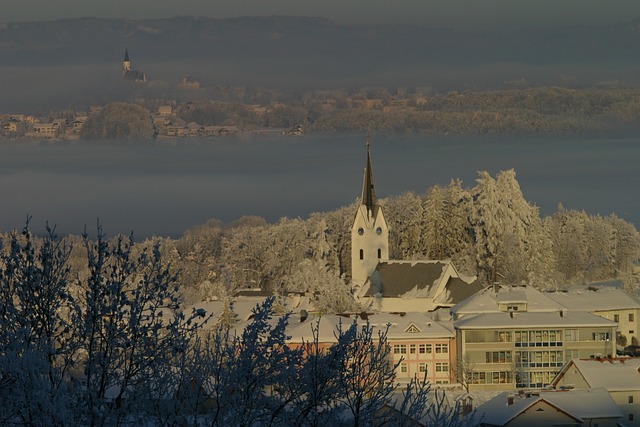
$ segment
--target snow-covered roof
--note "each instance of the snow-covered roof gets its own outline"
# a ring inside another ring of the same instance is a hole
[[[408,313],[387,313],[369,314],[365,317],[360,315],[325,315],[317,317],[310,317],[303,322],[291,318],[287,334],[291,337],[289,342],[307,342],[313,340],[312,328],[318,327],[318,334],[319,342],[330,343],[336,342],[336,334],[341,322],[344,331],[356,321],[360,327],[368,322],[373,329],[374,339],[379,331],[387,331],[387,339],[391,340],[432,339],[449,339],[455,336],[454,332],[442,324],[431,319],[423,314],[415,312]]]
[[[505,425],[538,402],[544,401],[570,417],[574,418],[580,423],[586,420],[597,418],[620,418],[624,416],[607,391],[602,388],[586,390],[556,390],[517,394],[513,392],[504,392],[477,408],[478,417],[482,417],[482,424],[500,426]],[[508,403],[512,397],[512,404]]]
[[[421,313],[415,312],[409,312],[400,314],[386,313],[381,313],[370,315],[369,320],[370,324],[376,327],[385,328],[388,323],[389,326],[387,338],[392,339],[432,338],[445,338],[454,337],[455,335],[452,331],[444,326],[439,322],[433,320]]]
[[[456,329],[508,329],[519,328],[526,329],[556,327],[611,327],[616,326],[616,323],[599,316],[584,312],[562,312],[551,313],[547,312],[514,312],[512,313],[501,312],[497,313],[491,313],[471,315],[466,316],[454,322]]]
[[[526,311],[531,312],[550,312],[557,311],[564,307],[544,293],[530,286],[514,286],[500,285],[496,287],[490,286],[483,289],[452,307],[451,312],[459,317],[464,315],[471,314],[495,312],[500,312],[499,303],[526,303]]]
[[[572,359],[561,371],[554,380],[552,384],[556,386],[563,375],[570,369],[577,369],[588,385],[593,388],[601,387],[611,391],[640,390],[640,358],[609,358],[593,359]]]
[[[368,297],[401,298],[407,299],[422,298],[430,298],[444,304],[451,305],[468,297],[481,289],[481,285],[473,278],[461,278],[450,261],[442,260],[391,260],[386,262],[380,262],[366,283],[363,296]]]
[[[600,287],[592,286],[576,286],[565,291],[545,292],[547,296],[570,310],[595,312],[596,311],[601,311],[631,309],[636,309],[640,308],[640,301],[630,295],[622,289],[610,286],[604,286]]]

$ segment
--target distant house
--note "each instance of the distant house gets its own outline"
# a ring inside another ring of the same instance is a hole
[[[547,292],[547,296],[568,309],[574,311],[587,311],[616,322],[618,326],[616,341],[621,352],[625,346],[640,344],[640,301],[626,292],[620,285],[610,284],[593,284],[586,286],[576,286],[565,291]]]
[[[590,358],[586,359],[571,359],[554,379],[551,385],[557,389],[564,389],[569,388],[584,389],[605,388],[622,413],[624,418],[624,425],[631,426],[640,426],[640,358]]]
[[[200,82],[199,82],[190,76],[188,75],[184,75],[181,80],[178,84],[178,88],[188,90],[192,90],[199,89],[201,86]]]
[[[548,391],[513,393],[506,392],[499,395],[477,408],[477,415],[480,420],[480,426],[493,427],[500,427],[504,426],[515,427],[564,426],[583,426],[616,427],[622,419],[622,414],[605,389],[593,389],[591,390]]]
[[[69,123],[68,130],[69,132],[74,133],[80,133],[84,124],[88,117],[87,115],[77,115],[71,123]]]
[[[65,131],[66,125],[66,120],[62,119],[52,121],[51,123],[34,123],[30,132],[28,132],[28,136],[31,136],[41,138],[52,138],[56,137],[61,133]]]
[[[171,115],[173,111],[172,106],[168,105],[163,105],[158,107],[158,115],[163,116],[169,116]]]

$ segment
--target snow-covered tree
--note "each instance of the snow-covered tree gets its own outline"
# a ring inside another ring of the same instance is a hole
[[[487,283],[497,282],[518,283],[527,280],[529,275],[533,273],[541,274],[550,269],[550,242],[543,227],[537,208],[530,205],[523,196],[512,169],[498,173],[497,179],[493,179],[487,172],[479,172],[476,186],[472,191],[472,203],[471,222],[473,229],[478,269]]]
[[[81,381],[87,413],[87,421],[91,426],[122,419],[130,410],[127,406],[135,401],[132,397],[142,384],[146,383],[145,375],[158,364],[171,365],[174,358],[186,351],[198,327],[181,314],[178,290],[175,277],[162,261],[159,249],[156,245],[150,252],[144,251],[136,259],[132,255],[133,239],[120,237],[112,246],[105,239],[99,226],[96,242],[90,241],[85,231],[84,240],[90,274],[86,283],[81,284],[84,294],[81,303],[82,311],[75,320],[82,342],[84,371]]]
[[[64,422],[72,407],[73,403],[69,395],[68,372],[72,368],[78,352],[78,338],[70,319],[77,307],[69,288],[69,268],[67,262],[71,249],[65,242],[58,239],[53,228],[47,226],[45,238],[38,240],[31,234],[28,221],[21,233],[12,232],[9,241],[9,251],[0,255],[0,382],[5,390],[0,390],[0,424],[8,424],[17,420],[26,425],[52,425]]]
[[[421,197],[411,192],[407,192],[402,195],[384,200],[383,210],[389,219],[388,223],[390,230],[394,231],[389,235],[390,255],[391,259],[420,259],[425,257],[425,244],[423,238],[425,223],[423,201]]]

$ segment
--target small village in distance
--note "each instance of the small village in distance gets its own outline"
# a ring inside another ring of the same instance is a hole
[[[174,143],[184,140],[224,136],[273,135],[292,136],[315,133],[365,132],[371,130],[384,132],[435,135],[570,135],[636,129],[640,112],[637,88],[612,84],[580,88],[549,86],[534,86],[525,80],[505,81],[501,89],[436,92],[429,86],[385,88],[375,87],[328,89],[319,88],[302,92],[240,86],[204,86],[194,77],[185,75],[176,83],[152,80],[146,72],[136,69],[132,64],[129,51],[125,50],[119,78],[115,77],[126,102],[117,97],[102,104],[68,107],[44,113],[6,112],[0,115],[0,140],[21,140],[70,141],[104,139],[156,140]],[[117,114],[118,105],[136,106],[144,125],[131,125],[128,113]],[[107,113],[103,109],[110,106],[117,111]],[[98,126],[88,126],[93,121]]]

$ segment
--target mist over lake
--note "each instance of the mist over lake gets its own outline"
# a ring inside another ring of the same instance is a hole
[[[360,195],[365,156],[365,135],[320,135],[297,137],[224,138],[166,144],[12,143],[0,143],[0,231],[23,227],[27,215],[32,215],[32,230],[41,231],[46,221],[56,226],[59,234],[80,234],[85,226],[93,234],[98,217],[107,234],[134,232],[138,240],[151,235],[178,237],[187,229],[215,217],[228,223],[244,215],[258,215],[275,222],[281,217],[306,217],[312,212],[332,210],[351,203]],[[514,168],[525,198],[539,207],[543,215],[553,213],[560,202],[567,209],[584,210],[591,214],[616,214],[638,226],[640,222],[640,199],[637,193],[640,180],[640,138],[633,136],[564,137],[494,137],[458,138],[397,136],[374,134],[372,138],[372,159],[377,194],[381,198],[411,191],[422,194],[435,184],[447,185],[451,179],[461,178],[465,187],[474,186],[478,170],[485,170],[493,175],[502,170]]]

